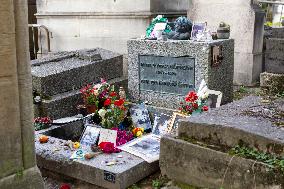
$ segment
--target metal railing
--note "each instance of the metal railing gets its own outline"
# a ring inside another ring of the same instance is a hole
[[[262,0],[258,0],[259,3],[263,3],[272,4],[284,5],[284,2],[278,1],[274,1]]]
[[[29,24],[29,29],[30,27],[32,31],[32,35],[33,49],[35,59],[37,59],[39,54],[45,54],[43,53],[42,38],[42,30],[44,31],[46,36],[47,54],[50,52],[51,52],[50,45],[50,33],[47,27],[43,25],[35,24]],[[38,50],[36,44],[38,44],[39,49]],[[37,29],[37,33],[36,31]]]

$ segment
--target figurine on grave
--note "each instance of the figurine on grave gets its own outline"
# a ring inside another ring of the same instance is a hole
[[[230,25],[227,24],[223,22],[222,22],[219,24],[219,28],[217,30],[217,35],[218,39],[229,39],[230,35]]]
[[[168,39],[179,40],[189,40],[191,35],[192,27],[192,22],[188,19],[185,17],[178,17],[174,23],[174,31],[167,33],[167,37]]]
[[[119,90],[119,95],[120,99],[126,99],[126,93],[123,87],[120,87]]]

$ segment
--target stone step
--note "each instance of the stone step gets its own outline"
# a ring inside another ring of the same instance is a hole
[[[234,147],[240,143],[244,143],[251,147],[256,148],[262,151],[267,151],[278,154],[284,155],[284,130],[277,124],[284,124],[284,119],[282,114],[284,111],[284,100],[282,99],[272,102],[262,102],[261,97],[250,96],[239,101],[223,106],[219,109],[215,109],[210,112],[191,117],[187,120],[181,121],[178,130],[178,135],[179,137],[192,139],[227,148],[231,148]]]
[[[32,61],[32,65],[31,69],[33,81],[33,89],[42,95],[48,97],[77,89],[79,89],[83,86],[92,82],[99,82],[101,78],[108,80],[121,77],[123,76],[123,59],[122,55],[106,50],[99,48],[94,49],[69,52],[65,52],[57,53],[53,55],[46,58]]]
[[[283,93],[284,89],[284,74],[277,74],[265,72],[260,74],[260,87],[261,87],[268,90],[271,94],[279,94]]]
[[[35,113],[35,117],[42,117],[47,116],[52,118],[53,119],[58,119],[60,118],[73,116],[77,114],[78,112],[76,107],[78,104],[82,104],[82,102],[80,90],[73,90],[68,92],[59,94],[51,97],[47,100],[42,100],[41,104],[35,105],[34,104]],[[126,91],[127,93],[127,78],[121,78],[113,79],[109,81],[108,82],[118,87],[122,86]]]

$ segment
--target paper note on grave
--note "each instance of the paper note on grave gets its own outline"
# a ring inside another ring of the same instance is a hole
[[[114,144],[115,147],[116,145],[117,131],[108,129],[101,129],[100,132],[99,143],[97,144],[100,144],[102,142],[110,142]]]
[[[159,160],[160,150],[160,136],[154,135],[155,134],[150,134],[134,140],[133,141],[126,144],[118,147],[120,149],[124,151],[134,155],[141,158],[147,162],[150,163],[154,162]]]
[[[84,132],[80,141],[81,144],[86,146],[90,146],[94,144],[96,144],[97,141],[99,137],[100,131],[101,128],[94,127],[90,126],[86,126],[86,128]]]

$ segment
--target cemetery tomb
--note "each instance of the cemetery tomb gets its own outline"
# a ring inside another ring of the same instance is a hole
[[[283,163],[284,147],[283,113],[284,111],[283,105],[284,103],[283,99],[271,100],[265,100],[259,97],[251,96],[202,114],[194,116],[182,121],[178,127],[178,137],[163,137],[161,141],[160,167],[163,174],[169,178],[180,182],[199,187],[212,188],[221,188],[246,189],[255,188],[262,189],[277,188],[281,189],[284,185]]]
[[[39,168],[43,170],[47,170],[95,185],[112,189],[121,189],[126,188],[157,171],[159,169],[158,160],[153,163],[148,163],[142,159],[126,152],[115,153],[111,154],[101,154],[90,160],[83,159],[75,160],[69,159],[76,150],[67,146],[68,140],[78,141],[84,130],[84,125],[82,120],[80,120],[75,122],[59,126],[55,126],[55,125],[48,129],[36,132],[35,140],[37,163]],[[41,144],[38,140],[38,138],[43,135],[47,135],[49,138],[49,142],[45,144]],[[90,148],[81,144],[83,149],[90,152]],[[115,165],[106,165],[112,162],[117,161]]]
[[[202,80],[205,80],[211,90],[221,91],[223,94],[222,105],[233,101],[233,96],[234,55],[234,40],[215,40],[211,42],[197,42],[189,40],[181,41],[160,41],[150,40],[134,39],[128,41],[128,88],[131,100],[136,101],[146,101],[152,104],[150,105],[176,109],[187,93],[198,88]]]
[[[35,136],[35,143],[37,162],[38,166],[42,171],[51,172],[69,177],[89,183],[100,187],[115,189],[121,189],[129,187],[144,178],[159,170],[159,164],[157,159],[153,163],[149,163],[133,154],[123,151],[122,152],[109,154],[105,153],[101,153],[93,159],[88,160],[83,158],[81,159],[71,159],[71,156],[77,151],[72,146],[70,142],[80,141],[85,130],[85,127],[90,126],[94,129],[94,125],[90,125],[86,119],[72,117],[55,120],[54,123],[50,128],[36,131]],[[162,114],[168,116],[159,121],[161,123],[167,123],[171,117],[172,113],[172,110],[148,106],[146,106],[150,114],[154,116]],[[81,143],[81,149],[86,153],[92,152],[90,146],[83,143]],[[47,136],[49,139],[47,143],[40,143],[38,139],[42,136]],[[176,123],[179,121],[177,118]]]

